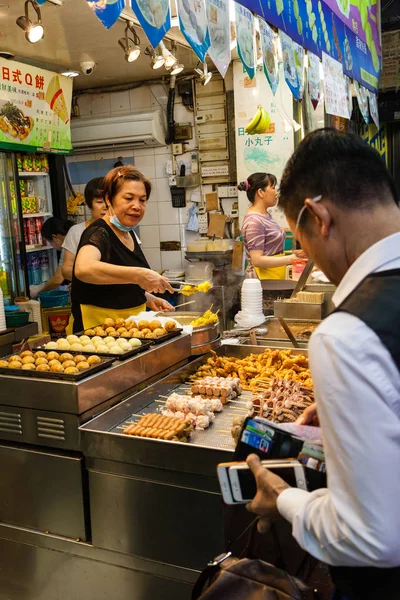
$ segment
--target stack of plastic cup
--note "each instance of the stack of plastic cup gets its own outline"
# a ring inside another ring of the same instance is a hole
[[[236,315],[235,320],[238,326],[243,327],[252,327],[261,324],[265,319],[263,312],[263,292],[261,283],[259,279],[245,279],[242,286],[241,295],[241,311]]]
[[[3,298],[3,293],[1,287],[0,288],[0,331],[3,331],[7,329],[6,323],[5,312]]]

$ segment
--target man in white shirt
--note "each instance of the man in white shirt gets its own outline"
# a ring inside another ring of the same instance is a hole
[[[387,600],[400,597],[400,275],[400,214],[395,186],[379,154],[357,137],[331,130],[318,130],[304,139],[286,166],[280,186],[280,202],[292,230],[307,254],[338,288],[333,299],[337,310],[322,322],[312,337],[309,349],[310,366],[314,383],[318,415],[322,429],[329,487],[312,493],[289,487],[278,477],[262,468],[256,456],[249,457],[248,462],[257,479],[258,493],[248,509],[261,516],[259,531],[266,531],[269,518],[283,517],[292,523],[294,536],[303,549],[331,566],[338,598]]]

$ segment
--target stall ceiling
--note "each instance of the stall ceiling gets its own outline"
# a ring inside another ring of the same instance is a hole
[[[12,52],[15,56],[15,60],[55,71],[59,71],[71,69],[79,71],[81,61],[94,60],[97,65],[93,74],[89,76],[82,75],[74,79],[74,90],[132,83],[161,77],[167,73],[164,68],[156,70],[151,69],[149,58],[143,54],[149,42],[140,27],[135,27],[140,39],[142,52],[138,59],[129,65],[125,60],[123,51],[118,44],[118,39],[124,36],[124,21],[119,21],[109,30],[105,29],[84,0],[63,0],[61,7],[48,2],[42,8],[42,20],[45,30],[44,39],[33,45],[25,40],[24,32],[16,25],[16,19],[24,13],[24,0],[0,0],[0,51]],[[184,64],[187,72],[192,73],[198,61],[192,50],[188,47],[177,27],[170,31],[173,38],[180,42],[176,53],[178,60]]]

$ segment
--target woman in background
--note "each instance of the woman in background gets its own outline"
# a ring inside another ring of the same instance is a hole
[[[64,256],[62,266],[62,272],[64,279],[71,281],[72,279],[73,265],[82,234],[89,225],[96,220],[106,215],[107,211],[107,206],[103,194],[103,188],[104,178],[101,177],[90,180],[87,184],[84,191],[85,202],[91,212],[91,219],[73,226],[69,231],[63,242],[62,247],[64,251]]]
[[[62,248],[63,243],[69,231],[73,226],[73,222],[56,217],[51,217],[44,222],[41,229],[42,238],[46,239],[51,246],[58,251],[61,252],[61,255],[58,266],[53,276],[51,277],[45,282],[39,285],[30,285],[30,296],[32,299],[36,299],[40,293],[58,288],[63,282],[65,278],[62,272],[62,268],[64,256],[64,252]]]
[[[239,184],[238,189],[246,192],[247,197],[251,204],[245,215],[242,226],[242,235],[246,252],[247,263],[246,277],[250,278],[269,279],[285,279],[286,266],[292,264],[297,258],[297,254],[283,255],[286,235],[284,231],[267,211],[277,204],[276,178],[273,174],[265,173],[253,173],[246,181]]]

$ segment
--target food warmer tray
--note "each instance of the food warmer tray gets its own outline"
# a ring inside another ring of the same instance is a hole
[[[191,455],[201,448],[212,451],[213,460],[221,461],[229,458],[234,449],[234,443],[230,432],[234,417],[246,414],[243,405],[236,402],[229,402],[221,413],[217,414],[214,423],[204,431],[195,431],[190,442],[186,443],[166,441],[123,434],[123,429],[132,421],[150,412],[158,412],[163,405],[162,398],[174,392],[183,393],[190,376],[202,366],[212,354],[209,353],[198,358],[142,391],[131,396],[122,402],[98,416],[80,428],[84,446],[88,454],[94,457],[115,460],[117,454],[120,460],[137,464],[148,464],[152,456],[158,456],[161,449],[165,447],[170,462],[170,452],[173,452],[175,459],[182,463],[178,469],[185,463],[185,457],[187,453]],[[217,355],[243,358],[253,353],[258,354],[264,352],[265,346],[222,346],[216,351]],[[292,349],[292,354],[309,354],[305,349]],[[267,348],[285,350],[281,345],[270,343]],[[251,393],[244,391],[239,399],[241,401],[249,398]],[[213,462],[213,470],[217,463]]]
[[[178,337],[182,333],[183,329],[178,328],[178,329],[168,333],[165,335],[155,339],[152,339],[151,342],[156,345],[160,344],[171,339]]]
[[[154,340],[140,340],[143,345],[132,348],[131,350],[127,351],[120,355],[115,355],[108,353],[108,354],[95,351],[93,352],[88,352],[84,350],[80,351],[63,350],[55,349],[48,349],[44,346],[40,346],[34,350],[39,350],[47,352],[54,351],[60,353],[67,352],[67,353],[84,355],[85,356],[98,355],[99,357],[103,357],[112,359],[112,361],[117,360],[125,360],[143,352],[147,350],[154,342]]]
[[[101,363],[91,366],[87,369],[78,373],[59,373],[48,371],[35,371],[16,369],[12,369],[0,367],[0,374],[16,377],[21,377],[21,373],[25,377],[48,380],[59,380],[76,382],[93,375],[111,366],[115,359],[108,355],[107,358],[102,359]],[[81,352],[71,351],[67,352],[73,356],[81,355]],[[40,349],[44,352],[48,354],[53,351],[52,350]],[[2,358],[2,360],[8,360],[12,355]],[[90,355],[98,355],[95,353],[90,353]]]

